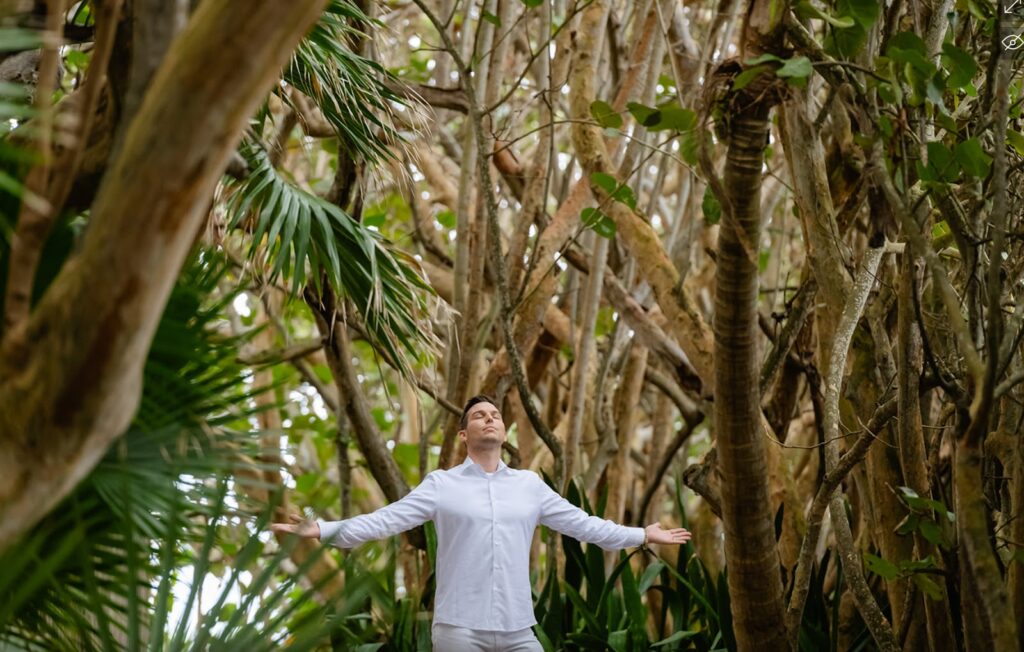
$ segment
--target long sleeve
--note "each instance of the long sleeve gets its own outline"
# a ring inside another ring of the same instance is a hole
[[[433,519],[436,511],[437,493],[437,481],[432,472],[425,477],[422,483],[401,499],[371,513],[340,521],[319,521],[321,542],[344,548],[351,548],[369,541],[382,539],[411,529]]]
[[[582,542],[593,543],[606,550],[615,550],[642,545],[645,537],[643,528],[622,526],[612,521],[589,515],[583,510],[573,505],[555,492],[543,482],[539,481],[541,498],[540,523],[561,533],[572,537]]]

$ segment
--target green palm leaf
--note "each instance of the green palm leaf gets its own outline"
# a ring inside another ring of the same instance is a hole
[[[189,558],[188,542],[202,542],[225,512],[224,486],[218,479],[232,476],[245,453],[254,458],[260,453],[253,434],[234,434],[231,428],[248,429],[247,419],[254,412],[252,397],[265,389],[247,386],[247,369],[236,362],[241,339],[219,335],[214,329],[231,295],[209,303],[228,266],[210,252],[202,252],[186,269],[167,305],[145,366],[143,397],[132,426],[82,484],[17,546],[0,555],[0,642],[22,648],[61,649],[121,649],[149,623],[150,597],[160,581]]]
[[[292,294],[296,293],[310,281],[318,289],[322,276],[339,295],[350,299],[362,315],[371,343],[383,351],[404,372],[408,372],[411,360],[416,359],[421,349],[432,349],[434,342],[429,330],[421,328],[426,306],[426,297],[433,291],[414,270],[412,261],[387,249],[380,235],[362,226],[333,204],[288,182],[274,168],[265,152],[250,142],[241,147],[252,171],[245,180],[228,180],[227,186],[231,196],[227,204],[230,229],[246,224],[252,232],[249,256],[258,258],[273,280],[282,276],[290,276]]]
[[[366,37],[351,26],[355,23],[370,24],[374,22],[353,4],[345,0],[332,0],[315,26],[299,45],[284,73],[284,80],[313,100],[336,131],[342,146],[351,156],[373,163],[391,157],[389,146],[400,139],[390,119],[392,102],[403,101],[383,83],[389,73],[376,62],[353,53],[344,44]],[[285,102],[290,99],[284,94]]]

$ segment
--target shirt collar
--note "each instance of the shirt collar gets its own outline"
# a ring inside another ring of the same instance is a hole
[[[458,468],[464,473],[467,471],[472,470],[481,475],[486,475],[487,472],[468,455],[463,462]],[[499,457],[499,461],[495,473],[500,473],[509,467]]]

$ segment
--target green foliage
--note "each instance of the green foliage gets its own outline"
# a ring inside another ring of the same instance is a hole
[[[143,396],[131,427],[87,478],[17,545],[0,556],[0,641],[16,647],[60,650],[125,649],[225,649],[244,645],[254,650],[277,648],[286,636],[301,649],[309,649],[321,638],[329,605],[315,606],[309,590],[296,588],[303,571],[275,587],[267,584],[287,557],[287,550],[262,560],[263,544],[238,519],[232,487],[226,480],[239,468],[242,458],[259,456],[258,437],[233,433],[234,427],[247,428],[255,389],[246,382],[246,370],[236,361],[241,340],[216,334],[229,295],[211,305],[207,299],[222,280],[227,265],[212,253],[204,252],[194,258],[174,289],[157,330],[144,370]],[[166,637],[173,585],[186,575],[194,578],[188,604],[193,604],[205,577],[213,575],[226,580],[219,600],[197,627],[187,617]],[[256,577],[237,606],[227,604],[229,592],[247,569]],[[232,549],[227,533],[242,531],[246,542]],[[255,531],[263,530],[269,511],[256,524]]]
[[[708,225],[712,225],[716,224],[720,221],[722,213],[722,207],[717,197],[712,190],[710,186],[707,186],[702,200],[702,210],[705,220]]]
[[[367,37],[351,26],[355,24],[371,25],[375,23],[349,0],[331,0],[320,19],[298,46],[284,74],[284,80],[314,100],[329,123],[334,127],[345,150],[355,157],[374,162],[393,157],[388,146],[398,141],[398,133],[390,121],[391,103],[402,103],[401,99],[383,82],[390,74],[377,63],[354,53],[346,45]],[[291,101],[288,94],[282,94],[282,100]]]
[[[835,6],[837,17],[834,21],[830,21],[832,26],[827,35],[824,43],[826,51],[837,58],[850,60],[854,58],[866,44],[868,32],[878,19],[880,6],[876,0],[837,0]],[[799,7],[805,9],[814,6],[809,2],[800,2]]]
[[[620,183],[611,175],[599,172],[590,174],[590,178],[593,183],[604,190],[613,200],[623,204],[634,210],[636,209],[636,198],[631,188],[624,183]]]
[[[806,86],[807,81],[813,73],[813,68],[809,59],[804,56],[795,57],[788,59],[783,59],[775,55],[767,53],[743,63],[750,68],[745,70],[733,80],[732,90],[741,90],[760,74],[772,69],[773,64],[781,64],[773,70],[779,78],[786,79],[790,84],[801,87]]]
[[[424,297],[431,292],[430,286],[417,275],[410,263],[389,252],[378,234],[363,227],[333,204],[286,181],[272,166],[266,153],[250,143],[242,148],[252,170],[245,180],[226,182],[232,194],[227,206],[230,227],[239,227],[252,217],[249,255],[260,259],[270,271],[271,279],[281,276],[289,277],[293,294],[310,281],[319,294],[323,277],[339,295],[350,298],[362,315],[371,341],[389,355],[402,371],[407,371],[421,348],[429,348],[430,340],[417,321],[424,309]]]
[[[622,116],[617,113],[607,102],[598,100],[591,103],[590,108],[590,113],[594,118],[602,127],[607,128],[617,129],[622,126],[623,122]]]
[[[681,108],[673,103],[668,103],[658,107],[649,107],[635,102],[627,103],[627,108],[632,116],[636,119],[638,123],[653,132],[668,130],[683,132],[694,129],[696,123],[696,115],[694,111],[685,108]]]
[[[901,499],[908,509],[908,514],[897,526],[896,533],[902,536],[917,534],[933,545],[945,550],[951,549],[953,542],[952,526],[955,521],[955,514],[949,510],[944,503],[938,500],[923,497],[910,487],[900,486],[898,490]],[[866,566],[869,571],[889,581],[908,577],[928,597],[935,600],[943,600],[943,591],[940,585],[931,575],[943,573],[939,563],[933,555],[927,555],[923,559],[891,561],[870,553],[865,553]]]
[[[616,232],[616,227],[615,222],[598,208],[587,207],[581,211],[581,222],[588,228],[593,229],[596,233],[602,237],[610,239],[614,237]]]

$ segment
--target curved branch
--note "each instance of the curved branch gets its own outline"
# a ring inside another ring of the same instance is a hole
[[[842,479],[859,459],[850,454],[865,455],[872,440],[862,436],[841,463],[838,440],[840,391],[851,341],[875,280],[875,276],[885,250],[885,246],[873,246],[866,250],[862,263],[837,326],[830,356],[823,411],[825,438],[826,483],[822,483],[808,516],[808,532],[803,541],[794,582],[794,589],[786,615],[786,622],[792,648],[797,649],[800,621],[809,586],[809,576],[826,503],[834,526],[844,572],[859,610],[876,643],[883,651],[896,652],[899,648],[891,626],[872,595],[864,576],[860,556],[854,545],[842,493],[837,489]]]

